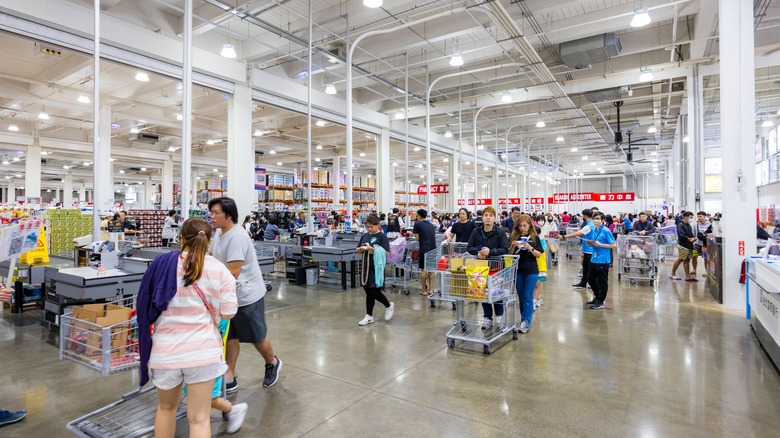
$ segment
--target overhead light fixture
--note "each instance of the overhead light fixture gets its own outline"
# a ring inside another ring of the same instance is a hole
[[[224,178],[224,176],[225,175],[221,174],[220,173],[219,178]]]
[[[452,66],[456,67],[464,65],[464,61],[460,51],[456,51],[451,55],[449,64]]]
[[[419,164],[415,167],[419,168],[423,168],[423,165],[421,164]]]
[[[319,170],[319,168],[317,167],[313,167],[314,172],[315,171]]]
[[[645,67],[640,70],[641,73],[639,79],[640,82],[645,82],[652,81],[654,78],[652,71],[648,68]]]
[[[333,95],[338,93],[334,84],[327,84],[325,89],[325,93],[329,95]]]
[[[140,170],[142,171],[146,171],[148,170],[144,167],[141,167]]]
[[[512,98],[511,94],[507,91],[504,91],[501,97],[501,102],[504,103],[511,103],[513,99]]]
[[[182,121],[183,119],[183,115],[181,114],[176,114],[176,116],[175,116],[177,121]]]
[[[761,126],[764,127],[773,127],[774,125],[774,123],[770,120],[768,119],[764,121]]]
[[[4,160],[3,160],[2,164],[4,165],[8,165],[11,163],[6,159]]]
[[[418,152],[420,151],[420,147],[416,147],[412,150],[414,150],[414,152]]]
[[[597,163],[594,161],[590,163],[591,166],[595,166]]]
[[[603,174],[605,173],[605,169],[604,171],[603,169],[599,171],[602,175]]]
[[[658,152],[656,151],[654,151],[649,155],[653,156],[657,156],[658,154]]]
[[[571,152],[578,152],[578,148],[574,147],[572,147],[571,150]]]
[[[277,166],[281,166],[284,164],[281,162],[277,162]]]
[[[212,139],[208,139],[206,143],[208,145],[214,145],[214,141]]]
[[[484,166],[483,169],[484,171],[488,171],[489,169],[489,167],[488,166]]]
[[[647,132],[651,134],[653,134],[657,132],[657,128],[653,125],[652,125],[648,128]]]
[[[110,158],[110,162],[113,162],[117,160],[113,158]]]
[[[215,167],[212,171],[216,173],[217,171],[218,173],[218,169],[216,168]]]
[[[147,82],[149,81],[149,77],[148,74],[142,71],[137,71],[136,75],[135,76],[135,80],[143,82]]]
[[[316,158],[315,159],[316,162],[320,162],[322,160],[318,157]]]
[[[588,156],[583,156],[582,159],[583,161],[587,161],[588,160]]]
[[[50,118],[50,117],[47,112],[43,111],[42,111],[38,114],[38,118],[42,120],[49,120]]]
[[[85,166],[88,166],[92,163],[88,162],[83,162],[84,167]]]
[[[70,168],[70,167],[69,165],[65,165],[64,164],[63,169],[67,169],[66,170]]]
[[[452,138],[453,136],[452,132],[449,130],[447,130],[444,135],[447,138]]]
[[[400,109],[396,111],[395,116],[394,116],[396,120],[400,120],[405,118],[405,111],[402,109]]]
[[[222,56],[229,59],[234,59],[238,56],[233,45],[229,43],[224,43],[222,49],[220,53],[221,55]]]
[[[465,161],[464,163],[465,165],[469,165],[472,163],[469,161]]]
[[[635,28],[642,27],[648,25],[651,21],[647,8],[639,8],[635,10],[630,26]]]
[[[556,138],[556,142],[564,142],[564,138],[563,136],[559,136]]]
[[[79,103],[88,104],[90,103],[90,100],[88,96],[84,94],[80,94],[77,99],[77,100]]]
[[[536,122],[536,125],[534,125],[538,128],[544,128],[546,125],[544,121],[540,119]]]
[[[477,145],[477,149],[480,150],[484,150],[484,144],[480,143]]]
[[[326,122],[322,120],[318,120],[315,124],[319,127],[323,127],[326,126]]]
[[[259,137],[263,135],[263,131],[259,130],[255,130],[253,135],[257,137]]]
[[[319,145],[319,143],[316,147],[317,150],[321,150],[323,149],[322,145]]]
[[[8,128],[8,131],[14,132],[18,132],[19,130],[18,126],[14,124],[10,124]]]
[[[125,171],[124,169],[120,169],[119,173],[122,174],[126,173],[125,172]]]
[[[138,127],[137,126],[133,126],[132,128],[131,126],[130,133],[133,134],[138,134],[140,132]]]
[[[365,157],[366,155],[366,153],[364,152],[360,152],[359,155],[361,157]]]
[[[173,146],[169,146],[168,151],[173,152],[177,151],[175,150],[177,149]]]
[[[689,138],[686,134],[686,136],[684,136],[683,141],[684,143],[688,143],[689,142]]]
[[[378,8],[382,6],[383,2],[383,0],[363,0],[364,7],[365,6],[369,8]]]
[[[270,155],[275,155],[276,153],[276,151],[272,149],[272,150],[269,151]]]
[[[397,162],[393,162],[392,165],[393,167],[397,167],[398,165],[398,163]]]
[[[444,157],[443,160],[443,162],[449,162],[449,158],[448,157]]]

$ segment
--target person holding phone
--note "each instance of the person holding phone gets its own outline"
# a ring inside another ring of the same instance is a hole
[[[519,256],[517,262],[516,287],[521,314],[521,323],[519,329],[520,333],[528,333],[534,311],[534,294],[539,274],[539,269],[537,260],[544,252],[540,239],[534,227],[530,215],[521,215],[515,223],[510,240],[509,252]]]
[[[608,290],[608,279],[611,257],[611,251],[617,247],[615,240],[612,234],[604,224],[605,215],[599,212],[595,214],[592,221],[594,229],[587,240],[588,245],[594,249],[588,272],[588,282],[594,293],[594,299],[587,303],[592,310],[600,310],[605,308],[605,302]]]
[[[386,253],[390,253],[390,243],[388,237],[380,230],[378,217],[374,215],[370,215],[366,221],[366,228],[367,232],[363,235],[355,252],[362,255],[361,262],[361,284],[364,288],[366,295],[366,314],[362,320],[357,325],[364,326],[374,323],[373,310],[376,301],[378,301],[386,307],[385,314],[385,321],[389,321],[393,317],[394,309],[394,303],[390,302],[382,292],[381,287],[377,285],[376,278],[376,272],[374,252],[377,247],[383,248]]]

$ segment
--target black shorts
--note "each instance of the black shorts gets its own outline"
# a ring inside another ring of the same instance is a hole
[[[436,249],[434,248],[427,248],[423,249],[421,248],[419,252],[419,267],[421,270],[425,270],[425,256],[428,252],[433,251]]]
[[[239,342],[256,344],[261,342],[267,338],[267,327],[264,314],[264,297],[256,302],[245,306],[240,306],[236,314],[231,320],[228,335],[228,339],[238,339]]]

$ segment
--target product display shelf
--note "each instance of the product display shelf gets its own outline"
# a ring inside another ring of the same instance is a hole
[[[152,248],[162,247],[162,229],[167,215],[167,211],[161,210],[128,210],[128,218],[137,225],[138,230],[142,232],[147,241],[146,246]]]
[[[62,254],[72,251],[73,247],[73,239],[92,234],[93,217],[91,213],[85,214],[79,209],[48,209],[45,214],[47,235],[47,242],[50,254]]]

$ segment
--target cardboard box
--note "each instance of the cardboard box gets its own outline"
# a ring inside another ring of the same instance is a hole
[[[112,304],[87,304],[82,306],[73,307],[72,316],[78,321],[73,321],[73,332],[70,338],[82,339],[86,336],[86,348],[83,355],[97,357],[102,355],[104,327],[111,327],[110,334],[111,356],[124,356],[128,333],[130,329],[130,317],[132,309]]]

